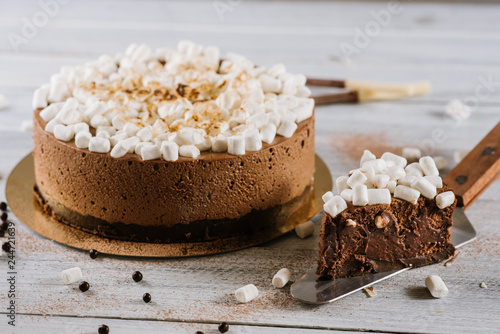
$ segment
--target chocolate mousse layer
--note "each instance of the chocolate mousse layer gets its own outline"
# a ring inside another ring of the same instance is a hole
[[[291,138],[277,137],[272,144],[264,144],[261,150],[238,156],[221,153],[203,152],[199,158],[180,158],[176,161],[152,160],[144,161],[136,154],[128,154],[121,158],[114,158],[107,154],[100,154],[77,148],[73,141],[63,142],[44,130],[45,122],[40,118],[38,109],[34,117],[34,155],[37,192],[46,212],[56,213],[60,220],[77,227],[102,235],[132,240],[170,242],[188,242],[192,239],[205,240],[228,234],[262,229],[269,225],[281,207],[297,208],[309,205],[312,179],[314,171],[314,117],[310,118],[298,124],[298,128]],[[216,226],[221,226],[219,233]]]
[[[421,196],[416,204],[392,197],[392,203],[366,206],[353,206],[349,203],[348,208],[333,218],[325,212],[323,215],[319,248],[319,259],[317,274],[333,278],[339,278],[400,269],[407,267],[416,267],[439,262],[448,258],[454,254],[455,247],[450,243],[452,223],[452,218],[456,203],[444,209],[439,209],[436,205],[434,199],[429,199]],[[446,186],[438,191],[439,193],[451,190]]]

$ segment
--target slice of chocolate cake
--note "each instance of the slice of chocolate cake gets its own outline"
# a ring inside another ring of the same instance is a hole
[[[322,196],[325,202],[319,244],[319,259],[317,274],[333,278],[347,277],[425,265],[445,260],[454,254],[455,247],[450,242],[453,212],[456,205],[455,197],[452,191],[443,184],[433,160],[429,157],[422,157],[418,163],[407,164],[406,159],[387,152],[379,160],[367,150],[361,160],[361,168],[351,172],[349,176],[341,176],[335,181],[339,196],[329,192]]]

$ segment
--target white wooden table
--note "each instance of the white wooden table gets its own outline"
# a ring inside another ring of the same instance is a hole
[[[453,151],[472,148],[500,119],[500,83],[486,87],[481,82],[485,80],[500,82],[500,7],[493,4],[460,4],[404,3],[390,21],[348,60],[339,47],[343,42],[354,45],[355,27],[364,28],[375,19],[370,12],[388,9],[387,2],[283,2],[221,1],[226,11],[219,16],[213,2],[111,1],[71,1],[62,5],[50,19],[13,52],[8,33],[22,35],[23,17],[32,22],[42,9],[38,1],[0,1],[0,92],[10,100],[12,106],[0,112],[0,186],[4,189],[7,175],[20,159],[32,150],[31,133],[21,131],[20,123],[31,118],[31,96],[34,88],[47,81],[62,65],[77,64],[96,58],[103,53],[114,54],[133,42],[147,43],[155,47],[176,45],[180,39],[221,46],[222,51],[238,52],[263,65],[284,62],[290,71],[318,77],[364,79],[401,82],[428,79],[433,83],[433,92],[428,96],[400,101],[354,105],[335,105],[316,108],[316,152],[326,161],[335,177],[357,166],[356,156],[363,148],[372,148],[378,153],[387,148],[399,149],[404,146],[421,146],[429,154],[446,156],[453,168]],[[16,328],[7,325],[7,258],[0,257],[0,333],[96,333],[99,324],[106,323],[113,333],[170,332],[193,333],[198,330],[215,334],[221,321],[230,323],[230,333],[334,333],[371,331],[379,333],[487,333],[500,332],[500,182],[495,182],[467,212],[478,232],[478,240],[463,248],[452,266],[435,265],[410,271],[375,286],[377,297],[371,298],[360,292],[329,305],[317,306],[304,305],[290,297],[289,286],[281,290],[273,289],[270,280],[278,268],[289,267],[295,279],[315,265],[318,234],[303,241],[292,234],[261,246],[221,255],[186,259],[148,260],[103,256],[94,261],[84,252],[62,246],[40,237],[18,224],[17,237]],[[449,100],[473,101],[477,88],[482,95],[470,118],[458,125],[444,115],[444,107]],[[91,286],[90,292],[83,294],[75,287],[61,284],[60,270],[79,265]],[[432,299],[424,286],[424,278],[431,274],[441,275],[451,291],[445,299]],[[249,283],[255,284],[260,290],[260,298],[248,304],[237,304],[233,296],[234,289]],[[145,276],[141,283],[133,283],[130,274],[139,269]],[[154,301],[146,305],[141,298],[144,292],[150,292]],[[486,290],[479,287],[481,282],[487,283]]]

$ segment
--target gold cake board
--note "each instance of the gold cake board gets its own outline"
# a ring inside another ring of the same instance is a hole
[[[274,231],[246,236],[232,237],[208,242],[176,243],[167,244],[126,241],[97,236],[61,223],[37,209],[33,199],[33,188],[35,181],[33,159],[32,154],[29,154],[17,164],[9,176],[6,187],[6,196],[10,209],[23,224],[33,231],[49,239],[68,246],[84,250],[97,249],[100,253],[123,256],[154,257],[182,257],[214,254],[242,249],[272,240],[292,230],[297,225],[309,219],[322,210],[322,194],[332,189],[332,179],[328,168],[319,156],[315,155],[315,169],[313,185],[314,189],[314,194],[309,212],[296,212],[289,218],[289,222]]]

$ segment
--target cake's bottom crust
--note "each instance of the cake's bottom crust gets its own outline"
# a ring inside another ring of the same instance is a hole
[[[307,218],[314,209],[314,193],[312,185],[307,186],[301,195],[282,205],[275,206],[264,210],[254,210],[238,219],[200,220],[184,224],[177,224],[169,227],[165,226],[145,226],[138,224],[126,224],[119,222],[108,222],[92,216],[84,216],[64,206],[45,194],[35,185],[34,190],[34,200],[38,207],[46,214],[51,216],[59,222],[95,235],[127,241],[157,243],[180,243],[203,242],[239,236],[250,237],[255,234],[269,233],[274,235],[286,233]]]

